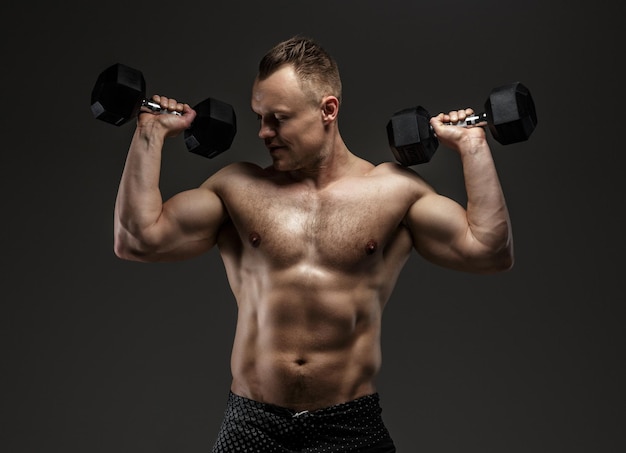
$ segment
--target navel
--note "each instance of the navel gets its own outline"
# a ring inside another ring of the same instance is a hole
[[[252,246],[252,247],[256,248],[260,246],[261,241],[261,237],[258,233],[254,232],[251,232],[249,235],[249,241]]]
[[[375,253],[377,249],[377,242],[373,240],[369,240],[371,241],[368,241],[365,247],[365,252],[367,255],[371,255]]]

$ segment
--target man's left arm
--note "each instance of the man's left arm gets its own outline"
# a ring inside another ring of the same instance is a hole
[[[456,151],[461,158],[467,196],[467,207],[463,208],[459,203],[432,191],[419,198],[408,211],[406,221],[412,233],[415,248],[426,258],[440,265],[464,271],[482,273],[492,273],[510,269],[513,264],[513,244],[511,224],[505,199],[485,132],[481,127],[462,127],[446,124],[464,120],[466,116],[472,113],[470,109],[441,114],[431,118],[431,124],[441,144]]]

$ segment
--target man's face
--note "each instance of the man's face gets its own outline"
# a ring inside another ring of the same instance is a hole
[[[317,102],[312,99],[310,94],[302,90],[299,80],[292,67],[287,65],[279,69],[263,81],[256,80],[253,87],[251,105],[253,111],[257,114],[260,121],[259,137],[263,140],[271,155],[275,169],[281,171],[310,170],[316,170],[325,155],[325,134],[321,101]]]

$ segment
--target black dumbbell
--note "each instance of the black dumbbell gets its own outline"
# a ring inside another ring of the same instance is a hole
[[[484,113],[473,115],[454,125],[465,127],[486,122],[491,133],[495,140],[504,145],[515,143],[527,140],[537,125],[537,117],[534,102],[528,88],[519,82],[494,88],[484,104]],[[387,133],[390,147],[397,161],[404,166],[408,166],[420,164],[430,161],[439,144],[435,133],[430,124],[431,115],[421,105],[396,112],[387,124]]]
[[[146,84],[143,74],[139,71],[123,64],[117,63],[104,70],[98,77],[91,94],[91,110],[94,117],[103,121],[120,127],[139,114],[141,107],[146,107],[154,112],[180,114],[161,109],[158,104],[146,99]],[[184,131],[185,145],[189,151],[205,157],[212,158],[225,151],[230,147],[236,133],[236,117],[233,107],[229,104],[212,98],[208,98],[193,107],[197,114],[191,127]]]

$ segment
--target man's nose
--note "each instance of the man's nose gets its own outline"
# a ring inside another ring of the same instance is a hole
[[[271,138],[275,136],[276,134],[275,129],[270,125],[266,123],[262,123],[259,130],[258,134],[259,138],[264,139]]]

